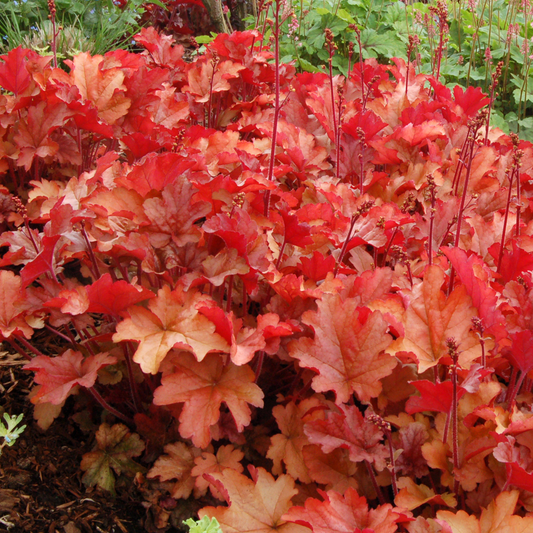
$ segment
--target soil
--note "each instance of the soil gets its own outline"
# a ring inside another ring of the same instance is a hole
[[[92,449],[92,436],[85,434],[63,413],[45,433],[34,423],[32,413],[33,407],[27,397],[32,385],[33,373],[21,370],[24,361],[3,351],[0,355],[0,416],[3,411],[11,415],[24,414],[25,431],[11,447],[5,446],[0,457],[0,531],[40,533],[123,533],[179,531],[170,524],[171,514],[177,524],[179,519],[176,509],[161,515],[160,498],[162,493],[129,480],[117,487],[116,499],[99,490],[85,487],[81,480],[83,473],[80,468],[81,456]],[[159,521],[162,528],[155,526]]]

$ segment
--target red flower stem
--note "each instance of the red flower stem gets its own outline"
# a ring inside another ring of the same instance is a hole
[[[123,346],[123,351],[126,363],[128,374],[130,392],[136,412],[138,413],[142,412],[141,402],[139,396],[137,384],[134,378],[132,358],[130,350],[131,343],[127,342]]]
[[[397,233],[399,229],[399,226],[396,226],[393,231],[386,248],[382,260],[381,265],[383,268],[386,264],[386,260],[391,247],[393,243]]]
[[[94,268],[94,272],[96,279],[99,279],[101,276],[96,259],[85,229],[85,224],[83,220],[81,222],[81,232],[86,244],[90,258]]]
[[[255,376],[254,383],[257,383],[261,373],[264,360],[265,353],[262,349],[258,354],[256,366],[255,371]]]
[[[82,329],[80,333],[80,339],[81,337],[81,333],[83,333],[85,337],[85,338],[80,341],[80,344],[84,345],[91,355],[95,355],[95,353],[99,352],[100,348],[96,342],[92,340],[92,338],[87,329]],[[92,344],[94,346],[91,346],[91,342]]]
[[[502,235],[500,245],[497,268],[497,273],[500,273],[501,265],[503,257],[504,252],[504,248],[506,237],[506,232],[508,220],[511,198],[513,178],[514,178],[515,170],[514,168],[510,174],[507,200],[502,231]]]
[[[213,92],[214,78],[215,74],[218,64],[218,58],[214,56],[211,61],[213,70],[210,81],[209,96],[208,112],[207,121],[207,128],[212,128],[212,110]],[[205,125],[205,120],[204,123]]]
[[[227,295],[226,302],[226,313],[230,314],[232,303],[233,282],[233,280],[234,276],[232,274],[229,278],[228,283]]]
[[[394,451],[393,447],[392,436],[389,422],[389,427],[384,430],[385,435],[387,438],[389,449],[391,463],[390,468],[392,481],[392,485],[394,497],[398,494],[397,479],[395,465]]]
[[[525,372],[520,371],[520,376],[518,380],[515,384],[509,397],[508,402],[508,411],[512,411],[513,408],[516,400],[516,397],[523,383],[524,379],[527,375],[527,373]]]
[[[450,406],[450,409],[447,414],[443,433],[443,444],[446,444],[448,437],[449,430],[451,418],[451,414],[452,406]]]
[[[277,139],[277,129],[280,111],[280,73],[279,75],[280,65],[279,38],[279,20],[280,0],[276,0],[274,36],[275,46],[275,98],[273,124],[272,141],[268,175],[267,177],[268,181],[273,181],[274,173],[274,167]],[[267,217],[269,212],[271,191],[269,190],[265,192],[264,207],[264,216]]]
[[[379,487],[373,468],[371,464],[368,460],[365,459],[365,464],[369,475],[373,486],[376,493],[379,501],[381,505],[384,505],[386,502],[380,487]]]
[[[509,383],[506,394],[506,401],[509,401],[510,398],[513,393],[513,390],[516,382],[517,370],[515,367],[513,367],[509,381]]]
[[[338,125],[337,129],[335,142],[336,146],[336,176],[340,181],[340,164],[341,142],[341,132],[342,110],[342,100],[341,95],[339,95],[338,114]]]
[[[358,157],[359,157],[360,167],[360,184],[359,182],[360,195],[362,196],[364,192],[364,152],[365,144],[363,140],[360,140],[361,152]]]
[[[123,421],[130,426],[134,425],[134,420],[120,412],[109,404],[107,402],[99,393],[94,386],[87,389],[99,404],[106,410],[112,414],[117,418]]]
[[[337,262],[333,272],[335,278],[336,277],[344,256],[349,242],[351,238],[351,234],[354,227],[355,223],[358,218],[358,215],[353,215],[351,220],[351,224],[347,235],[340,253]]]
[[[428,176],[428,181],[430,189],[431,198],[430,201],[430,223],[428,245],[428,263],[431,267],[432,264],[433,246],[434,221],[436,209],[435,206],[436,199],[435,196],[435,184],[434,179],[432,175]]]
[[[472,131],[472,137],[470,145],[470,151],[466,174],[461,199],[459,211],[457,217],[457,227],[454,245],[456,248],[459,246],[461,231],[462,218],[465,207],[465,202],[473,159],[473,154],[475,143],[475,134],[477,130],[475,128],[471,128],[468,132]],[[450,274],[450,279],[448,287],[448,296],[453,289],[455,273],[454,267],[452,266]],[[457,183],[458,186],[459,181]]]
[[[28,360],[31,361],[33,358],[28,354],[19,346],[15,343],[13,339],[9,338],[5,339],[5,342],[8,342],[15,351],[23,357]]]
[[[517,192],[517,196],[516,217],[516,231],[515,233],[517,237],[520,235],[520,216],[521,212],[520,189],[520,175],[518,171],[517,173],[516,188]]]
[[[282,260],[283,254],[286,244],[286,235],[280,250],[279,256],[276,263],[276,270],[279,270],[280,265]]]
[[[242,283],[242,311],[243,311],[242,315],[244,318],[247,314],[247,292],[244,283]]]
[[[454,363],[452,366],[452,381],[453,385],[452,406],[452,427],[453,449],[453,454],[454,476],[456,471],[459,467],[459,451],[458,428],[458,407],[457,374],[457,357],[454,357]],[[457,478],[455,478],[454,485],[454,493],[458,496],[458,486],[459,482]]]
[[[41,352],[25,339],[23,336],[15,334],[14,336],[20,344],[21,344],[26,348],[38,356],[43,356],[45,355]]]

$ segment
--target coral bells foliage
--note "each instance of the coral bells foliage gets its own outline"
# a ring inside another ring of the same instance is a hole
[[[183,61],[183,48],[148,28],[135,38],[144,53],[111,52],[103,56],[77,55],[66,72],[51,67],[51,60],[19,47],[0,59],[0,131],[1,211],[0,332],[4,345],[27,358],[26,370],[35,372],[35,419],[45,429],[59,416],[71,416],[96,436],[94,448],[83,457],[84,482],[112,492],[131,475],[150,501],[162,529],[169,522],[174,500],[188,497],[219,521],[224,532],[394,532],[533,531],[533,216],[533,145],[486,127],[488,98],[478,89],[449,89],[398,59],[391,65],[357,61],[348,78],[297,72],[291,64],[281,64],[276,74],[271,54],[255,31],[218,36],[192,63]]]

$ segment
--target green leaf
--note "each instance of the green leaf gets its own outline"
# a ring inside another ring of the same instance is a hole
[[[342,8],[337,11],[337,16],[342,20],[348,23],[349,24],[353,24],[356,22],[354,18],[350,15],[351,14]]]
[[[317,72],[323,72],[318,68],[308,61],[302,58],[298,58],[298,65],[303,71],[316,73]]]
[[[11,417],[6,413],[4,413],[4,419],[7,425],[6,427],[0,420],[0,436],[4,438],[4,442],[0,448],[0,454],[1,452],[1,448],[6,445],[9,446],[13,446],[16,440],[22,433],[25,429],[26,425],[20,426],[22,427],[17,427],[22,420],[23,414],[17,416],[13,415]]]
[[[130,433],[127,427],[122,424],[116,424],[111,427],[107,424],[102,424],[96,434],[96,444],[92,451],[83,455],[81,468],[85,473],[82,480],[86,486],[90,487],[96,485],[115,496],[115,480],[112,470],[118,475],[125,473],[132,475],[145,469],[130,458],[139,456],[146,447],[138,435]]]
[[[182,522],[189,527],[189,533],[223,533],[219,523],[217,519],[215,518],[210,519],[208,516],[204,516],[202,519],[195,521],[191,518]]]
[[[196,37],[196,39],[197,43],[202,44],[207,44],[212,42],[216,38],[217,34],[212,32],[211,35],[203,35]]]

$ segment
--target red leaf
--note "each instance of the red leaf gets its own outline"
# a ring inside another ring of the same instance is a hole
[[[363,402],[378,396],[382,388],[380,379],[389,375],[397,364],[396,359],[381,352],[389,346],[391,338],[387,333],[388,325],[379,311],[369,313],[367,309],[359,308],[357,299],[347,299],[343,302],[339,295],[326,294],[318,304],[318,312],[308,311],[303,314],[303,322],[313,328],[315,332],[314,339],[304,337],[289,344],[289,351],[292,357],[299,360],[301,366],[315,369],[320,374],[313,379],[313,387],[316,392],[335,391],[337,403],[346,403],[354,392]]]
[[[36,55],[33,51],[19,47],[13,49],[6,55],[0,56],[3,61],[0,65],[0,84],[5,90],[13,93],[17,96],[25,91],[29,86],[31,82],[31,77],[26,67],[28,57],[32,57]]]
[[[157,406],[185,402],[180,417],[180,434],[185,438],[191,438],[195,446],[206,449],[211,440],[210,427],[218,422],[220,415],[220,407],[223,402],[228,406],[240,433],[250,423],[251,415],[249,404],[259,407],[263,406],[263,392],[254,382],[254,373],[248,365],[237,366],[232,363],[224,365],[220,356],[216,354],[207,355],[200,363],[190,353],[182,352],[172,359],[175,372],[162,378],[162,386],[157,388],[154,394],[154,402]]]
[[[410,414],[426,411],[435,411],[445,413],[449,412],[452,404],[453,392],[453,385],[451,381],[446,381],[438,383],[433,383],[427,380],[411,381],[410,384],[416,387],[421,394],[419,397],[415,396],[410,397],[407,402],[405,408],[406,412]]]
[[[473,116],[483,107],[489,104],[489,100],[480,87],[469,86],[465,91],[458,85],[456,85],[453,90],[454,94],[455,102],[462,108],[464,112],[469,118]]]
[[[98,369],[114,364],[118,360],[106,352],[86,357],[80,352],[72,350],[67,350],[59,357],[37,356],[29,363],[24,366],[25,370],[36,370],[34,381],[42,386],[32,399],[32,403],[43,403],[47,402],[57,405],[62,404],[69,395],[73,387],[77,385],[88,388],[92,387],[96,383]]]
[[[367,461],[374,464],[379,471],[384,470],[389,454],[387,448],[381,442],[384,436],[382,430],[375,424],[364,417],[356,406],[345,405],[339,412],[328,411],[326,420],[315,420],[305,424],[304,431],[311,443],[319,445],[324,453],[329,453],[338,448],[348,449],[350,461],[357,462]]]
[[[325,256],[316,250],[313,254],[312,258],[304,257],[305,256],[300,257],[301,269],[303,275],[314,281],[320,281],[326,278],[326,277],[329,272],[333,272],[336,262],[334,256],[330,255]]]
[[[201,307],[208,298],[195,291],[184,292],[180,287],[172,291],[167,285],[158,291],[157,298],[152,299],[148,305],[149,309],[135,305],[128,308],[128,317],[117,325],[116,332],[113,337],[114,342],[125,340],[135,340],[140,342],[134,356],[134,361],[140,364],[143,372],[155,374],[159,371],[160,364],[170,350],[175,346],[185,350],[191,350],[200,361],[211,351],[227,351],[229,347],[224,339],[216,333],[214,324],[206,317],[198,313],[196,307]]]
[[[533,332],[530,330],[526,330],[511,334],[512,346],[504,348],[503,355],[509,359],[514,366],[523,372],[526,373],[533,369]]]
[[[111,276],[107,273],[91,285],[86,287],[88,297],[90,302],[88,312],[95,313],[102,313],[117,317],[122,314],[127,307],[148,299],[154,298],[155,294],[151,291],[142,287],[135,286],[123,280],[113,282]]]
[[[397,522],[404,520],[404,515],[398,512],[389,504],[381,505],[374,509],[369,509],[366,498],[358,494],[356,490],[350,487],[343,496],[335,491],[319,492],[324,498],[324,502],[314,498],[308,498],[305,503],[305,507],[292,507],[282,518],[311,528],[314,533],[354,533],[359,531],[375,533],[395,533],[398,529]]]
[[[146,197],[152,190],[161,191],[169,184],[179,181],[183,181],[188,177],[190,168],[195,164],[193,160],[185,158],[177,154],[171,153],[166,153],[162,154],[151,154],[140,163],[133,166],[132,170],[124,177],[117,178],[117,183],[128,189],[132,189],[139,193],[141,196]],[[196,192],[189,183],[187,187],[187,191]]]
[[[443,247],[442,251],[450,261],[472,300],[473,305],[477,308],[481,320],[486,331],[495,335],[498,341],[507,336],[504,326],[506,320],[498,307],[498,296],[496,292],[489,284],[489,275],[486,264],[480,258],[473,254],[469,256],[462,250],[458,248],[449,248]]]
[[[514,462],[505,463],[507,476],[507,482],[512,485],[514,485],[520,489],[533,493],[533,472],[531,473],[526,472],[518,463]]]
[[[55,235],[53,236],[44,236],[41,241],[42,249],[35,259],[30,262],[22,269],[21,274],[22,284],[24,288],[30,284],[42,274],[47,272],[51,274],[55,277],[56,273],[56,266],[54,256],[56,245],[61,236],[59,235]]]

